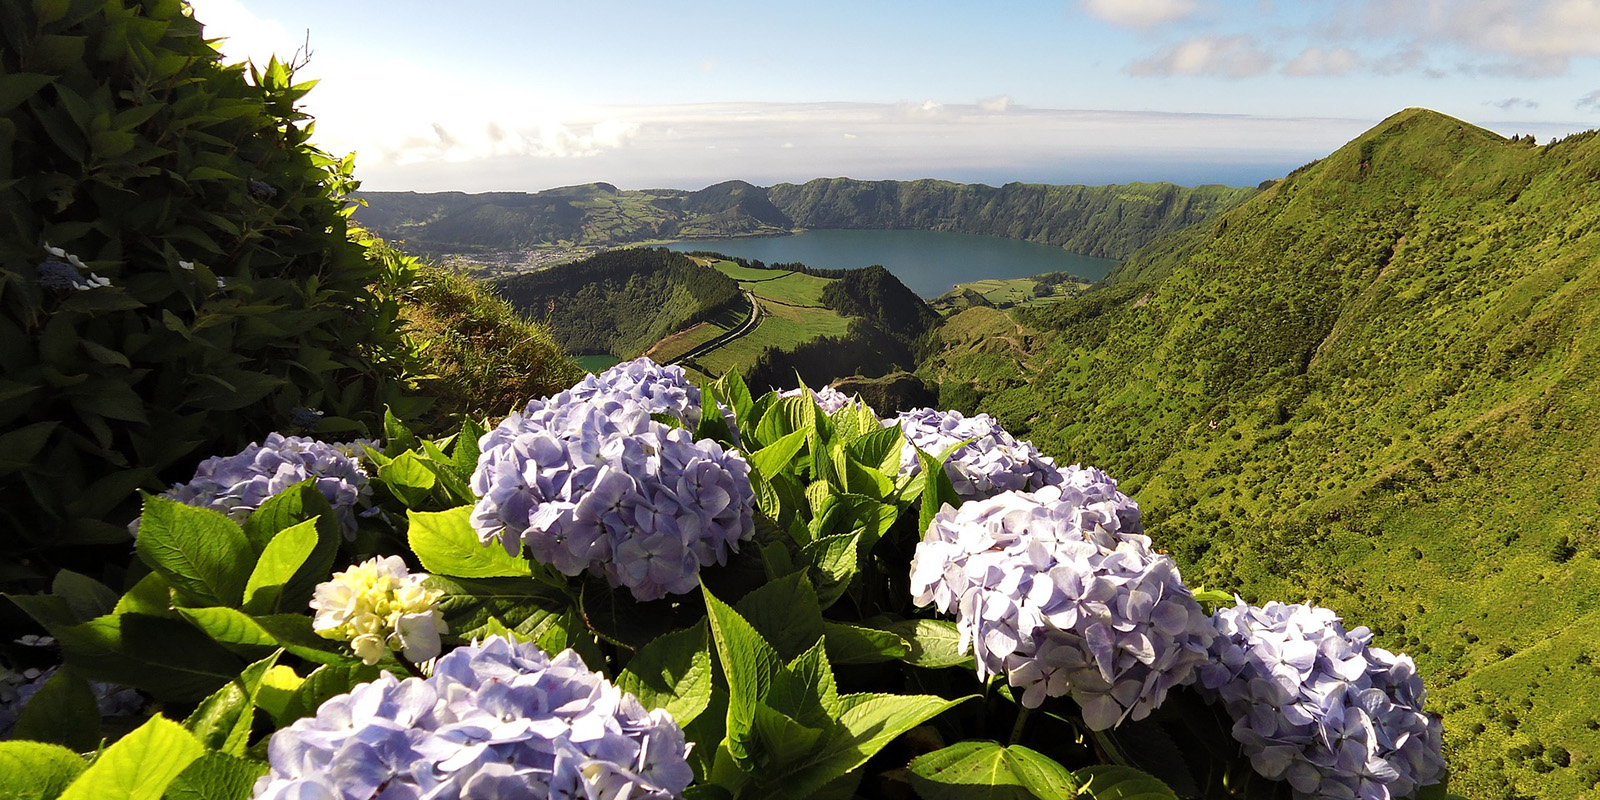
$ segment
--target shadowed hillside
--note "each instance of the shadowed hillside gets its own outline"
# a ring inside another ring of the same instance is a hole
[[[983,307],[956,315],[942,332],[943,348],[921,372],[959,390],[1060,460],[1092,462],[1121,477],[1149,515],[1151,536],[1171,546],[1191,584],[1238,590],[1247,599],[1311,599],[1375,630],[1377,646],[1413,654],[1432,691],[1430,709],[1444,714],[1453,790],[1471,797],[1569,797],[1594,790],[1600,777],[1600,652],[1592,633],[1600,618],[1600,222],[1600,138],[1587,133],[1539,148],[1430,111],[1411,109],[1396,115],[1321,161],[1302,168],[1214,222],[1156,243],[1094,291],[1012,319]]]
[[[841,228],[941,230],[1000,236],[1042,243],[1093,256],[1122,258],[1161,235],[1207,220],[1251,196],[1257,190],[1218,186],[1182,187],[1166,183],[1095,186],[1057,186],[1015,183],[1000,187],[942,181],[862,181],[838,177],[764,188],[736,180],[697,191],[663,190],[622,191],[609,184],[597,183],[533,193],[457,193],[361,192],[369,205],[356,213],[364,224],[389,236],[404,238],[414,250],[468,252],[486,248],[510,250],[548,245],[603,246],[662,240],[787,233],[799,229]]]

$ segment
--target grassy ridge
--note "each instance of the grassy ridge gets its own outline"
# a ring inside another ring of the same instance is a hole
[[[695,191],[669,190],[624,191],[604,182],[533,193],[460,193],[360,192],[369,205],[356,213],[363,224],[423,252],[467,252],[526,249],[544,246],[606,246],[653,241],[783,233],[812,228],[923,229],[1002,236],[1047,244],[1090,255],[1123,258],[1159,236],[1208,220],[1252,195],[1255,189],[1217,186],[1183,187],[1165,183],[1095,186],[1057,186],[1015,183],[1000,187],[942,181],[864,181],[836,178],[762,188],[737,180]]]
[[[564,348],[573,353],[609,353],[620,358],[634,358],[668,335],[744,302],[734,281],[679,254],[660,249],[631,249],[603,253],[584,260],[529,273],[515,275],[495,281],[494,288],[521,312],[545,320]]]
[[[1375,630],[1379,646],[1415,654],[1432,691],[1430,709],[1444,713],[1453,790],[1472,797],[1571,797],[1600,789],[1600,651],[1591,632],[1600,604],[1600,221],[1600,138],[1585,134],[1539,148],[1430,112],[1409,109],[1210,224],[1181,235],[1106,286],[1010,321],[985,308],[953,316],[923,376],[948,382],[1061,460],[1093,462],[1121,477],[1150,516],[1151,535],[1172,547],[1190,582],[1237,589],[1249,599],[1316,600]]]
[[[710,375],[720,375],[730,370],[749,368],[768,349],[788,349],[825,335],[842,336],[849,330],[849,319],[823,304],[821,299],[825,288],[836,280],[785,270],[764,270],[741,266],[731,261],[719,260],[709,263],[716,269],[739,280],[739,286],[752,292],[763,307],[763,318],[753,332],[696,360],[695,367]]]

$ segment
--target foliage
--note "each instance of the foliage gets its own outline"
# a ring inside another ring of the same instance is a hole
[[[519,312],[542,320],[568,353],[610,353],[621,358],[633,358],[669,334],[710,317],[725,307],[743,303],[736,283],[717,271],[701,266],[686,256],[658,248],[604,252],[584,260],[499,279],[493,286]]]
[[[386,403],[402,409],[397,378],[407,370],[407,351],[397,331],[395,305],[373,290],[389,279],[384,262],[366,259],[362,242],[347,237],[344,197],[354,186],[351,159],[332,159],[309,144],[306,118],[294,108],[310,84],[294,84],[291,69],[274,60],[261,69],[223,65],[179,0],[132,2],[61,1],[5,4],[0,10],[0,300],[0,446],[0,524],[13,533],[4,543],[7,581],[40,580],[58,563],[97,564],[100,544],[125,548],[133,489],[157,487],[189,472],[201,454],[232,450],[274,425],[286,427],[296,409],[321,411],[321,432],[357,431]]]
[[[417,423],[428,428],[443,428],[445,420],[464,415],[478,417],[501,415],[532,397],[549,396],[580,378],[582,373],[564,354],[548,329],[521,314],[479,282],[450,270],[399,253],[385,243],[375,242],[373,249],[388,253],[416,275],[398,294],[401,315],[407,334],[418,346],[417,384],[422,392],[435,399],[426,416],[418,416]]]
[[[83,770],[73,751],[46,746],[0,752],[52,778],[50,797],[188,795],[227,800],[310,791],[303,783],[363,797],[370,786],[456,782],[467,795],[508,779],[526,785],[592,782],[602,797],[629,781],[646,781],[673,796],[692,775],[689,796],[805,798],[906,791],[906,781],[923,796],[1160,797],[1213,795],[1271,798],[1278,784],[1226,778],[1250,767],[1227,741],[1226,720],[1173,676],[1127,718],[1098,716],[1054,690],[1019,697],[982,675],[999,641],[988,621],[975,630],[915,606],[913,554],[928,536],[956,541],[988,535],[959,521],[982,507],[962,504],[941,460],[983,456],[917,451],[918,473],[901,473],[902,429],[854,402],[825,413],[811,394],[753,396],[736,372],[679,400],[659,368],[639,380],[589,379],[612,388],[584,387],[536,402],[623,416],[641,401],[669,411],[695,403],[699,417],[658,414],[652,422],[684,435],[687,420],[702,447],[740,448],[755,506],[747,541],[697,574],[700,591],[646,600],[594,576],[564,575],[538,550],[484,543],[474,528],[469,472],[488,460],[476,422],[444,440],[422,438],[390,416],[382,449],[364,449],[375,504],[348,540],[312,479],[262,503],[240,523],[216,511],[149,496],[140,526],[139,558],[151,572],[120,594],[87,578],[60,582],[55,593],[7,596],[59,642],[67,671],[140,689],[161,711]],[[1147,638],[1173,634],[1172,603],[1210,626],[1164,557],[1150,555],[1132,503],[1101,473],[1072,469],[1032,498],[1057,510],[1059,564],[1035,558],[991,572],[987,587],[1021,589],[1062,630],[1086,629],[1087,652],[1123,672]],[[1127,595],[1104,595],[1086,578],[1058,597],[1038,587],[1071,584],[1072,536]],[[1021,552],[1049,548],[1049,531],[1002,511]],[[681,519],[725,502],[708,494],[655,502],[654,510]],[[26,713],[67,726],[67,693],[38,693]],[[1135,544],[1150,562],[1148,579],[1126,575]],[[1206,742],[1205,758],[1174,745],[1174,736]],[[1099,622],[1116,629],[1116,654],[1102,647]],[[581,429],[571,444],[611,452]],[[1023,649],[1039,646],[1036,633],[1017,627]],[[988,612],[950,601],[957,618]],[[638,376],[640,365],[619,365],[617,375]],[[1010,579],[1037,572],[1032,589]]]
[[[616,245],[662,240],[790,233],[795,229],[851,228],[940,230],[1001,236],[1053,245],[1088,255],[1122,258],[1166,233],[1203,222],[1247,199],[1257,190],[1219,186],[1181,187],[1164,183],[1096,186],[1057,186],[1015,183],[1000,187],[939,181],[866,181],[838,178],[761,188],[736,180],[697,191],[667,190],[623,191],[603,182],[533,193],[362,193],[369,207],[358,214],[363,223],[425,250],[461,252],[483,247],[511,250],[546,245]]]
[[[1166,272],[1114,283],[1014,319],[986,308],[953,316],[939,335],[945,347],[921,369],[925,379],[968,385],[986,411],[1060,461],[1094,462],[1123,477],[1123,486],[1151,510],[1149,533],[1170,548],[1190,581],[1233,586],[1250,602],[1283,595],[1336,610],[1413,653],[1443,720],[1453,784],[1475,797],[1575,796],[1599,782],[1600,676],[1590,664],[1600,656],[1585,633],[1600,613],[1600,516],[1594,510],[1600,426],[1597,319],[1600,141],[1591,135],[1533,149],[1431,111],[1408,110],[1269,188],[1207,229],[1198,245]]]

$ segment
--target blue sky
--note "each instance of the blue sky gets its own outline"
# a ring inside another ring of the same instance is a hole
[[[1600,0],[1243,0],[1058,0],[1054,2],[662,2],[476,0],[451,6],[400,0],[193,0],[196,14],[232,59],[289,56],[309,37],[312,54],[301,75],[322,81],[306,101],[324,149],[358,153],[358,173],[370,190],[528,190],[597,180],[629,188],[664,186],[695,188],[734,177],[764,184],[823,176],[1088,183],[1152,180],[1254,184],[1325,154],[1388,115],[1408,106],[1426,106],[1510,135],[1532,132],[1542,140],[1600,126]]]

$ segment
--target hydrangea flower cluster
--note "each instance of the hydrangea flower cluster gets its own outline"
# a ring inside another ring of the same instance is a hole
[[[274,734],[268,748],[271,771],[256,782],[254,796],[263,800],[345,799],[392,798],[443,800],[510,800],[514,798],[678,798],[692,780],[685,734],[665,710],[650,710],[591,670],[570,650],[551,658],[532,645],[499,638],[458,648],[440,659],[431,677],[399,680],[389,673],[323,703],[314,717],[303,718]]]
[[[1204,695],[1221,700],[1235,721],[1233,732],[1257,772],[1271,779],[1289,781],[1297,798],[1358,798],[1379,800],[1412,795],[1416,789],[1439,781],[1443,769],[1441,721],[1422,712],[1425,690],[1412,659],[1370,646],[1371,634],[1364,626],[1346,632],[1334,611],[1314,606],[1273,602],[1259,608],[1240,601],[1236,607],[1218,610],[1214,623],[1220,635],[1213,647],[1213,658],[1199,673]]]
[[[1033,493],[1009,492],[938,513],[912,558],[911,587],[916,605],[934,604],[940,611],[956,614],[962,649],[972,646],[980,679],[999,673],[1022,692],[1022,705],[1036,708],[1048,697],[1072,695],[1090,728],[1105,731],[1127,717],[1142,719],[1163,701],[1169,689],[1192,681],[1216,634],[1210,621],[1183,583],[1171,558],[1151,552],[1148,538],[1124,526],[1127,510],[1098,483],[1084,481],[1090,490],[1071,484],[1045,487]]]
[[[405,562],[398,556],[374,558],[333,575],[332,580],[317,585],[310,606],[315,612],[313,628],[323,638],[348,641],[354,653],[368,665],[376,664],[389,650],[398,650],[411,663],[420,663],[436,657],[441,649],[440,634],[449,630],[436,606],[444,592],[423,587],[426,574],[410,574]]]
[[[749,466],[740,455],[708,439],[695,442],[689,431],[657,422],[649,415],[663,406],[664,391],[643,403],[618,392],[595,392],[585,399],[531,404],[523,414],[513,414],[479,440],[481,455],[472,479],[472,489],[479,498],[470,521],[485,544],[497,536],[509,553],[527,546],[533,558],[572,576],[587,570],[647,601],[695,589],[700,567],[726,563],[727,552],[753,533],[754,492],[749,479]]]
[[[899,422],[906,441],[902,451],[900,475],[917,474],[921,469],[914,447],[936,456],[959,441],[974,440],[952,453],[945,467],[957,494],[963,500],[985,499],[1006,491],[1029,491],[1061,482],[1061,476],[1052,459],[1043,455],[1028,442],[1016,440],[986,413],[967,418],[959,412],[924,408],[900,413],[896,420],[885,420],[890,425]]]
[[[540,406],[551,407],[586,402],[604,395],[611,395],[630,398],[645,408],[648,413],[670,415],[691,429],[698,425],[701,414],[701,390],[689,381],[683,369],[675,365],[660,365],[647,358],[642,357],[631,361],[619,363],[598,374],[591,373],[572,387],[549,398],[531,402],[524,414]]]
[[[319,491],[334,509],[347,538],[354,538],[357,506],[371,497],[369,478],[356,457],[352,446],[326,443],[309,438],[272,433],[261,444],[251,444],[235,455],[211,457],[200,464],[193,479],[188,484],[178,484],[162,495],[188,505],[214,509],[241,523],[264,501],[298,483],[314,478]]]
[[[819,390],[807,390],[799,388],[784,391],[779,393],[779,397],[801,397],[803,391],[810,391],[811,396],[825,414],[831,415],[851,405],[858,405],[876,414],[864,401],[846,394],[831,386],[825,386]]]
[[[44,248],[48,257],[37,266],[39,285],[49,288],[68,289],[84,291],[111,286],[111,281],[107,278],[99,276],[91,272],[86,277],[81,273],[88,270],[87,265],[75,255],[69,254],[62,248],[47,245]]]

